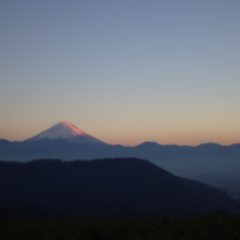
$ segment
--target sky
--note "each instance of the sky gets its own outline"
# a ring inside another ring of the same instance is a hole
[[[0,138],[15,140],[25,139],[62,120],[70,121],[88,133],[109,143],[129,145],[133,145],[146,141],[154,141],[164,144],[194,145],[205,142],[217,142],[223,144],[228,144],[240,142],[240,45],[240,0],[101,0],[0,0]]]

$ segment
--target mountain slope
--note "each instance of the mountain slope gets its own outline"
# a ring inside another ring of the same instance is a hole
[[[105,216],[123,214],[168,214],[173,215],[195,213],[207,213],[218,210],[227,211],[231,211],[238,206],[235,202],[231,200],[221,191],[198,182],[192,181],[177,177],[146,161],[137,159],[104,159],[106,160],[63,162],[55,160],[45,160],[35,161],[28,163],[12,163],[0,162],[0,187],[1,191],[0,208],[5,209],[10,209],[23,206],[35,208],[45,208],[54,211],[72,215],[95,215]]]

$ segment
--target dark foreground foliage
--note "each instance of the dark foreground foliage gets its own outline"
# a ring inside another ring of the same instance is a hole
[[[240,217],[212,215],[212,216],[186,218],[184,219],[170,219],[165,217],[151,218],[128,218],[100,219],[55,219],[16,221],[4,221],[0,222],[0,239],[9,240],[62,240],[131,240],[199,240],[226,240],[240,240]]]

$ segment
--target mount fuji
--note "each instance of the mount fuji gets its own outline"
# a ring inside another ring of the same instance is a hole
[[[62,121],[45,130],[34,136],[24,141],[31,142],[37,141],[52,140],[62,140],[74,142],[83,143],[104,143],[104,142],[86,133],[82,130],[80,129],[76,126],[71,123],[66,121]]]
[[[0,160],[11,161],[28,161],[33,159],[48,158],[60,158],[65,160],[80,159],[80,158],[85,159],[101,158],[106,156],[112,156],[111,151],[111,146],[103,141],[96,138],[90,135],[71,123],[66,121],[62,121],[39,133],[25,140],[17,142],[15,141],[11,142],[4,139],[0,140]]]

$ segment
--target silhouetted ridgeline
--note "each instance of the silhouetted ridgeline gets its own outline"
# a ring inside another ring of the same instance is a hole
[[[54,140],[44,139],[46,140],[32,141],[12,142],[4,140],[0,140],[0,159],[8,161],[28,161],[33,159],[52,158],[56,158],[65,160],[82,159],[93,159],[119,157],[123,158],[128,157],[141,158],[152,162],[178,175],[189,178],[197,179],[203,181],[212,177],[221,181],[225,178],[237,178],[239,175],[240,163],[239,159],[240,155],[240,144],[237,144],[229,146],[223,146],[216,144],[203,144],[195,147],[191,146],[162,145],[152,142],[146,142],[137,146],[129,147],[118,145],[81,143],[74,141],[58,139]],[[238,180],[235,180],[236,184],[240,184]],[[209,181],[214,183],[214,186],[219,186],[213,182],[215,181]]]
[[[130,146],[114,145],[108,144],[86,133],[69,122],[64,121],[53,126],[26,140],[17,142],[0,139],[0,159],[7,161],[29,161],[33,159],[39,159],[50,158],[67,160],[82,159],[89,160],[103,158],[138,158],[145,159],[172,173],[185,178],[194,179],[220,189],[227,193],[230,197],[240,201],[240,176],[239,172],[240,166],[240,144],[236,144],[225,146],[214,143],[207,143],[196,146],[163,145],[153,142],[145,142],[136,146],[128,147]]]
[[[0,186],[1,192],[0,205],[2,217],[25,217],[25,215],[36,215],[39,213],[47,215],[107,216],[126,215],[157,215],[161,214],[174,215],[203,214],[216,211],[226,211],[230,212],[236,210],[240,205],[229,198],[221,191],[198,182],[177,177],[146,161],[137,159],[102,159],[104,160],[86,161],[79,161],[65,162],[58,160],[40,160],[27,163],[5,162],[0,162]]]

